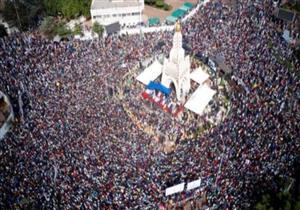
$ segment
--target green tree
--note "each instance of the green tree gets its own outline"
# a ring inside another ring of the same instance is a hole
[[[89,19],[91,17],[90,13],[90,9],[92,1],[93,0],[84,0],[86,1],[82,1],[81,11],[81,15],[82,15],[87,18]]]
[[[51,16],[47,16],[49,17],[45,17],[42,22],[39,29],[40,29],[41,32],[47,36],[52,36],[54,35],[54,31],[56,24],[56,23],[53,17]]]
[[[65,17],[69,19],[74,18],[79,16],[81,12],[81,4],[79,0],[65,0],[63,4],[61,4],[61,12],[63,15]]]
[[[67,37],[71,35],[72,35],[72,31],[68,28],[65,26],[65,22],[61,21],[62,22],[57,22],[54,18],[54,17],[49,16],[45,18],[44,19],[39,28],[42,33],[50,38],[52,38],[56,35],[58,35],[61,37]]]
[[[55,34],[55,35],[59,35],[61,37],[67,37],[71,35],[72,35],[72,31],[68,28],[66,27],[64,22],[61,22],[56,25],[54,30]]]
[[[58,14],[60,10],[60,8],[61,0],[43,0],[43,6],[46,13],[46,14],[50,16],[54,16]]]
[[[170,11],[172,8],[172,6],[168,4],[165,3],[163,7],[164,10],[166,11]]]
[[[156,1],[157,0],[145,0],[145,4],[150,5],[154,5]]]
[[[162,0],[156,0],[155,5],[155,6],[159,8],[163,8],[164,6],[164,1]]]
[[[23,18],[26,17],[26,11],[25,11],[23,6],[17,1],[13,0],[15,1],[5,1],[5,3],[3,11],[3,16],[6,21],[11,25],[16,26],[20,28],[27,26],[28,22],[27,23],[27,18]]]
[[[292,208],[291,204],[294,202],[295,202],[292,197],[292,194],[289,192],[280,192],[276,194],[267,194],[263,195],[261,199],[256,205],[256,209],[259,210],[270,210],[274,209],[291,210]],[[296,202],[296,206],[300,204],[298,199]]]
[[[76,24],[73,31],[73,35],[82,35],[82,28],[80,24]]]
[[[7,36],[7,32],[5,26],[2,24],[0,24],[0,38],[6,36]]]
[[[98,34],[99,38],[102,37],[104,30],[103,26],[101,25],[97,22],[96,21],[93,25],[92,30],[94,33]]]
[[[88,18],[90,17],[90,8],[92,0],[43,0],[43,4],[46,14],[49,15],[54,16],[59,14],[68,19],[75,18],[81,15],[83,15]]]
[[[42,7],[40,0],[6,0],[4,5],[3,14],[4,18],[10,25],[17,26],[19,29],[24,30],[28,29],[29,26],[34,26],[37,22],[37,16],[41,13]]]

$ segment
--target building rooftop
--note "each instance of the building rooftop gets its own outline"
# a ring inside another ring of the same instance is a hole
[[[93,0],[91,7],[92,10],[101,9],[109,8],[124,7],[138,6],[142,3],[138,0]]]

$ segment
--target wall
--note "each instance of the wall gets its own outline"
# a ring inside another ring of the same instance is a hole
[[[123,24],[130,25],[134,25],[140,22],[141,20],[141,15],[143,8],[142,6],[136,6],[134,7],[129,7],[123,8],[125,7],[115,8],[99,9],[95,10],[91,10],[92,22],[96,21],[103,25],[108,25],[115,22],[119,22],[122,26]],[[127,14],[131,13],[138,13],[140,14],[131,15],[127,15]],[[126,16],[119,16],[120,14],[122,15],[126,13]],[[110,16],[104,18],[105,14],[106,15]],[[113,15],[119,15],[114,17]],[[97,17],[97,16],[101,16],[102,17]]]

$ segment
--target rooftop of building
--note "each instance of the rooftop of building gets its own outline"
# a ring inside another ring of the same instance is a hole
[[[137,0],[93,0],[91,7],[92,10],[100,9],[113,8],[120,7],[124,7],[139,6],[141,3],[141,1]]]

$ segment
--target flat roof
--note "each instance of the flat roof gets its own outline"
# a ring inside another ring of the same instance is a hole
[[[122,7],[126,7],[137,6],[141,5],[141,2],[138,0],[93,0],[91,7],[92,10],[101,9],[111,8]]]

